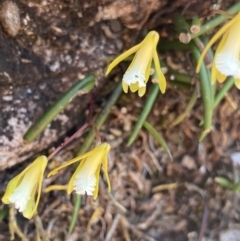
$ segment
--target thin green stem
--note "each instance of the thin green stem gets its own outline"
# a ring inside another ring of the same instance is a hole
[[[63,148],[67,145],[74,139],[81,134],[82,134],[85,129],[91,124],[88,123],[86,123],[78,130],[70,137],[60,145],[47,157],[48,161],[57,153]]]
[[[191,26],[190,28],[190,32],[194,34],[196,34],[200,31],[201,27],[201,24],[200,20],[196,15],[192,20]]]
[[[96,117],[96,121],[94,121],[97,128],[98,128],[99,131],[100,129],[108,117],[112,107],[114,105],[121,94],[122,92],[122,85],[121,81],[118,83],[117,83],[116,87],[113,93],[112,93],[105,106],[101,113]],[[92,130],[91,129],[84,141],[83,145],[80,146],[82,147],[78,150],[77,155],[79,155],[87,151],[90,147],[93,141],[95,136],[95,132]]]
[[[199,49],[201,53],[204,49],[205,47],[205,44],[199,39],[201,38],[196,38],[193,40],[196,45]],[[205,64],[206,66],[210,66],[212,62],[212,58],[213,59],[210,55],[210,51],[208,51],[205,56],[204,59]]]
[[[169,84],[179,89],[185,89],[190,90],[191,89],[191,85],[177,81],[168,81],[168,83],[171,83]]]
[[[80,208],[81,202],[81,195],[77,194],[75,196],[74,207],[70,223],[69,227],[68,234],[71,234],[74,228],[78,217],[78,213]]]
[[[217,106],[221,101],[229,90],[233,87],[234,83],[235,82],[233,77],[229,77],[224,83],[222,87],[218,93],[217,93],[215,97],[213,106],[214,108],[217,107]]]
[[[158,51],[167,50],[189,50],[189,46],[180,42],[176,40],[172,40],[168,41],[164,40],[162,42],[161,40],[157,47],[158,49]]]
[[[100,129],[108,117],[112,107],[120,96],[122,92],[122,84],[120,80],[119,84],[118,82],[114,91],[108,100],[106,105],[102,111],[98,116],[96,119],[95,124],[95,128]],[[76,195],[74,205],[74,209],[69,228],[69,234],[71,233],[76,224],[78,211],[81,203],[81,195]],[[79,155],[87,151],[90,147],[94,139],[95,135],[95,131],[91,130],[89,133],[80,149],[78,150],[77,155]]]
[[[188,44],[191,40],[191,36],[189,31],[190,29],[190,27],[183,16],[181,14],[177,14],[174,18],[173,21],[177,31],[179,34],[179,38],[180,42],[185,43],[183,44]]]
[[[142,111],[134,128],[133,131],[130,136],[128,141],[127,146],[130,146],[134,141],[137,138],[138,134],[142,127],[152,108],[157,97],[159,93],[159,86],[156,84],[155,83],[152,87],[146,102]]]
[[[66,92],[40,117],[39,118],[28,130],[24,136],[24,139],[29,142],[31,142],[39,135],[56,116],[71,102],[73,98],[80,94],[84,94],[89,92],[90,91],[91,91],[94,86],[94,77],[93,75],[89,75],[75,84]]]
[[[197,94],[197,90],[195,87],[195,90],[194,90],[192,95],[186,107],[186,108],[183,113],[180,114],[171,124],[171,126],[173,126],[177,125],[183,121],[192,109],[194,106],[196,102],[198,97]]]
[[[199,139],[199,141],[202,141],[209,132],[210,132],[212,123],[213,107],[213,99],[211,87],[211,81],[209,78],[208,70],[205,65],[204,63],[201,67],[199,74],[200,83],[201,95],[203,102],[204,111],[203,122],[203,129]],[[191,42],[191,48],[194,60],[197,64],[199,58],[201,54],[199,50],[195,44]]]
[[[0,209],[0,222],[7,216],[8,212],[8,208],[4,207],[1,211]]]
[[[204,24],[201,26],[201,30],[196,34],[190,33],[191,39],[193,39],[203,34],[219,25],[224,22],[227,18],[227,16],[219,15],[218,16],[208,21]],[[226,11],[231,14],[235,14],[239,12],[240,8],[240,2],[238,2],[235,4]]]
[[[213,48],[209,48],[208,52],[207,53],[209,57],[209,58],[211,65],[214,60],[214,53],[212,49]],[[206,36],[201,36],[201,41],[200,38],[196,38],[195,40],[198,40],[202,42],[204,47],[205,49],[205,47],[207,44],[209,40]],[[212,93],[213,101],[214,103],[214,99],[216,90],[216,83],[214,84],[210,84],[211,89]],[[211,79],[211,76],[210,71],[207,71],[209,76],[209,79]],[[206,68],[208,65],[209,64],[205,62]],[[202,49],[200,49],[200,53],[201,52],[204,50]]]
[[[39,217],[37,213],[34,216],[35,223],[38,235],[41,237],[40,240],[45,241],[50,241],[47,235],[45,230],[44,229],[41,218]]]
[[[164,150],[167,155],[168,155],[171,160],[173,160],[171,153],[164,139],[160,133],[148,122],[146,121],[145,120],[143,124],[144,126],[149,132],[157,141]]]
[[[181,73],[175,71],[169,70],[166,75],[170,78],[170,81],[168,82],[172,83],[172,82],[174,83],[175,81],[180,82],[185,84],[189,84],[190,85],[192,81],[193,77],[187,74]]]

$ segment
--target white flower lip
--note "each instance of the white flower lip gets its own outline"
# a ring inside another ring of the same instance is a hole
[[[22,213],[25,218],[31,219],[37,209],[39,203],[40,197],[45,168],[46,168],[48,160],[46,156],[42,155],[43,156],[39,156],[21,172],[16,176],[10,180],[7,186],[6,190],[2,199],[3,203],[8,204],[14,204],[16,209],[17,209]]]
[[[159,87],[162,93],[165,93],[166,85],[166,80],[162,72],[157,51],[157,45],[160,38],[158,32],[154,31],[150,31],[141,42],[120,55],[110,63],[106,71],[106,76],[110,73],[113,68],[126,58],[136,53],[132,61],[124,75],[123,74],[122,87],[124,92],[128,93],[129,87],[132,93],[138,91],[138,95],[141,97],[145,94],[146,90],[146,85],[151,74],[151,71],[150,71],[152,63],[154,63],[156,74],[158,81]]]
[[[137,70],[137,71],[134,69],[133,69],[126,71],[126,72],[123,77],[123,81],[128,85],[135,84],[137,82],[139,87],[144,87],[146,86],[145,82],[145,78],[144,73],[140,72],[142,70]]]
[[[95,191],[96,181],[96,176],[94,175],[87,176],[86,174],[80,171],[76,176],[75,180],[73,186],[74,184],[74,190],[75,190],[77,194],[82,194],[83,196],[86,192],[87,195],[93,195],[94,189]]]
[[[240,20],[239,20],[232,24],[227,33],[226,32],[224,37],[223,35],[223,45],[217,54],[216,53],[215,60],[216,68],[217,68],[219,72],[226,76],[233,76],[236,78],[240,78],[240,30],[239,32],[240,26]]]
[[[212,84],[215,84],[216,80],[221,83],[226,80],[227,76],[232,76],[234,79],[236,87],[240,90],[240,30],[239,32],[240,26],[240,11],[234,17],[220,28],[214,35],[207,44],[202,53],[198,61],[198,64],[196,70],[197,74],[199,72],[203,61],[204,57],[211,46],[221,37],[221,40],[218,45],[216,49],[211,71],[211,80]]]
[[[80,162],[77,168],[69,181],[67,189],[67,193],[70,194],[74,190],[76,193],[84,195],[85,194],[92,195],[94,200],[97,198],[99,189],[100,171],[102,170],[105,176],[107,183],[109,192],[111,190],[111,186],[108,174],[108,154],[111,148],[108,143],[101,143],[94,148],[90,151],[80,155],[70,160],[58,167],[51,171],[48,175],[49,176],[56,174],[59,170],[63,168],[76,162]]]
[[[31,171],[26,173],[26,174],[23,178],[20,184],[9,197],[9,200],[13,203],[14,203],[16,208],[21,212],[22,212],[25,210],[29,200],[30,200],[31,194],[35,188],[37,184],[36,182],[30,180],[35,180],[32,178],[36,176],[36,171],[34,170]]]
[[[239,55],[235,52],[229,52],[225,51],[227,52],[220,52],[220,53],[216,55],[216,68],[223,74],[227,76],[233,76],[236,78],[240,78],[240,62],[237,55]]]

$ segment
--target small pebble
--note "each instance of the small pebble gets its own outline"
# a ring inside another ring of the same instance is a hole
[[[181,163],[181,165],[185,168],[186,168],[190,170],[195,170],[196,168],[196,164],[194,160],[191,156],[187,155],[185,155],[182,160]]]
[[[0,6],[0,20],[2,27],[7,34],[12,37],[15,37],[17,34],[20,28],[20,16],[19,9],[16,3],[12,2],[14,1],[4,1]]]
[[[118,137],[122,135],[122,132],[119,130],[114,128],[110,128],[111,135],[112,133],[113,135]]]
[[[9,95],[5,96],[4,96],[1,98],[5,101],[12,101],[13,100],[13,96]]]
[[[230,230],[221,231],[219,235],[219,240],[222,241],[240,241],[240,230],[236,229],[228,229]]]

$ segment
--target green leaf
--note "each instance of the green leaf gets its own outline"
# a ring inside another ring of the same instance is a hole
[[[170,157],[171,161],[173,160],[171,153],[165,141],[162,136],[151,124],[146,121],[144,121],[143,125],[156,140],[164,150],[166,154]]]
[[[94,75],[90,75],[84,78],[85,79],[80,80],[75,84],[66,92],[45,112],[43,114],[28,130],[24,136],[24,139],[29,142],[32,142],[38,135],[42,133],[47,126],[64,108],[71,102],[73,98],[80,94],[84,94],[90,91],[91,91],[94,86]]]
[[[216,180],[214,181],[223,187],[233,190],[234,190],[234,184],[232,183],[227,179],[223,177],[217,177],[214,179]]]
[[[0,211],[0,222],[5,218],[8,213],[8,208],[6,207],[1,210]]]
[[[154,84],[151,89],[146,102],[142,111],[134,128],[130,136],[128,141],[127,146],[129,146],[134,142],[137,137],[139,132],[141,129],[153,106],[159,93],[159,86],[158,84]]]

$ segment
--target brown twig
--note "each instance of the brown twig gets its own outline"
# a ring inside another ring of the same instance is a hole
[[[200,230],[199,235],[197,241],[202,241],[204,234],[205,231],[207,226],[207,221],[209,213],[209,210],[207,204],[205,204],[204,209],[204,211],[202,221]]]

